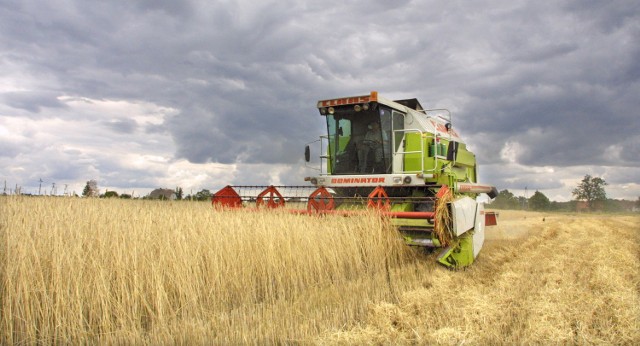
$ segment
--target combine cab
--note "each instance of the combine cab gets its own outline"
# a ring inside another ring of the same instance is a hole
[[[318,175],[305,178],[312,186],[228,186],[217,192],[211,201],[215,206],[240,207],[250,203],[269,208],[297,205],[307,209],[290,209],[294,213],[352,215],[365,207],[378,209],[382,217],[389,217],[409,245],[439,249],[438,261],[445,266],[456,268],[471,265],[484,243],[484,227],[496,224],[496,214],[484,211],[484,203],[477,199],[483,192],[493,199],[498,194],[495,187],[477,183],[477,166],[475,155],[466,149],[466,145],[453,128],[450,112],[444,109],[424,110],[417,99],[399,100],[394,101],[381,97],[374,91],[368,95],[318,101],[319,113],[326,118],[327,134],[318,140],[321,162]],[[310,161],[311,151],[309,145],[305,149],[305,160]]]

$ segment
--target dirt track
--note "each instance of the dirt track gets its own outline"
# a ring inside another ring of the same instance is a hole
[[[637,344],[640,340],[640,218],[630,216],[572,215],[508,212],[501,212],[500,226],[488,231],[485,246],[475,265],[465,271],[452,273],[435,267],[428,274],[421,288],[400,293],[397,304],[383,303],[372,306],[366,322],[348,331],[341,331],[328,335],[326,340],[333,342],[358,343],[405,343],[484,344],[538,343],[601,344]]]

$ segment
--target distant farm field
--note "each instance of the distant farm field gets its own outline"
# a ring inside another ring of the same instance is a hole
[[[640,217],[633,215],[548,214],[500,210],[499,226],[487,230],[486,244],[475,264],[466,270],[450,271],[435,264],[433,255],[424,255],[404,246],[388,223],[372,214],[355,217],[307,217],[278,212],[214,211],[209,203],[96,199],[0,197],[0,343],[162,344],[174,343],[195,344],[297,343],[312,344],[640,344]]]

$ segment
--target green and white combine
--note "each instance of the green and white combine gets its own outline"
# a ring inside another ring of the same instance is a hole
[[[445,266],[456,268],[471,265],[483,246],[485,226],[496,224],[496,215],[485,211],[479,195],[485,193],[492,199],[498,194],[495,187],[477,183],[478,169],[475,155],[468,150],[465,143],[454,129],[450,112],[444,109],[424,110],[417,99],[391,100],[381,97],[374,91],[367,95],[323,100],[316,103],[320,114],[326,118],[327,133],[315,142],[320,151],[320,164],[318,175],[305,178],[317,189],[307,197],[307,213],[334,213],[347,215],[363,205],[377,209],[395,225],[409,245],[441,249],[437,260]],[[267,187],[258,195],[242,196],[236,192],[243,187],[228,187],[217,192],[212,203],[230,206],[240,206],[246,201],[255,200],[257,204],[269,207],[283,206],[288,199],[278,191],[292,187]],[[310,146],[305,147],[305,160],[310,161]]]

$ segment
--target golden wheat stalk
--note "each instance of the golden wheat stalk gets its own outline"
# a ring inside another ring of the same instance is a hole
[[[12,198],[0,196],[0,344],[427,344],[637,344],[640,339],[640,260],[640,217],[601,215],[597,218],[558,214],[551,216],[528,212],[504,211],[500,226],[489,228],[481,260],[462,274],[442,270],[432,261],[413,254],[384,219],[374,213],[357,217],[303,217],[280,212],[214,211],[209,203],[59,198]]]
[[[451,245],[455,237],[452,228],[452,217],[449,209],[449,205],[454,199],[452,191],[448,190],[442,197],[437,200],[434,221],[435,219],[434,231],[442,246]]]

